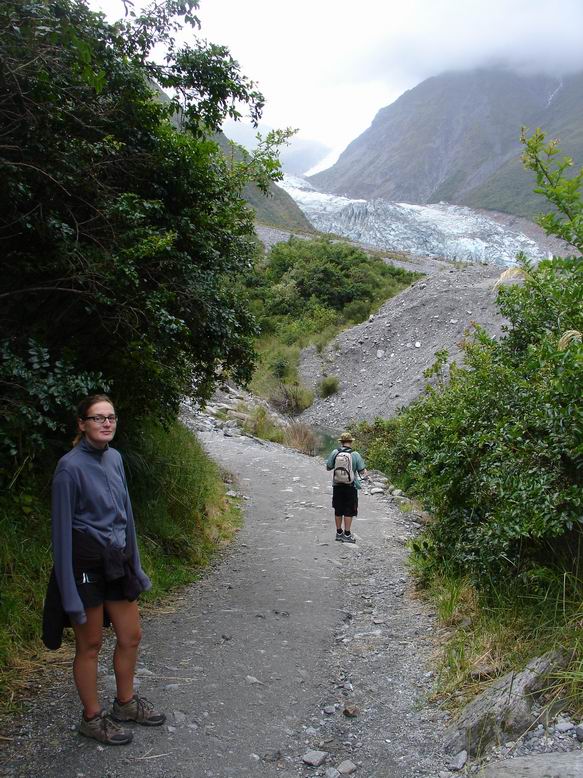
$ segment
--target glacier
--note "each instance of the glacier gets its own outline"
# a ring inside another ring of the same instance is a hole
[[[315,228],[322,232],[331,233],[377,248],[454,261],[484,262],[507,266],[516,265],[516,256],[521,251],[534,263],[551,255],[525,234],[500,223],[491,217],[467,207],[443,203],[424,205],[392,202],[383,199],[363,200],[319,192],[305,178],[285,174],[283,180],[278,183],[294,200]]]

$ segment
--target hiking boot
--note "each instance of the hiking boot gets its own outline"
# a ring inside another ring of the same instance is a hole
[[[342,542],[344,539],[343,533],[341,532],[337,532],[336,535],[336,541],[338,541]]]
[[[113,703],[112,716],[116,721],[126,722],[127,721],[134,721],[142,725],[149,726],[159,726],[163,724],[166,719],[166,715],[156,711],[152,703],[145,698],[135,693],[131,700],[124,704],[120,704],[116,698]]]
[[[102,743],[109,745],[121,745],[130,743],[133,738],[133,734],[126,730],[116,723],[107,712],[103,710],[91,719],[87,719],[83,716],[79,729],[79,733],[87,737],[92,738]]]
[[[344,533],[343,540],[343,542],[348,543],[352,543],[352,544],[356,543],[356,541],[353,535]]]

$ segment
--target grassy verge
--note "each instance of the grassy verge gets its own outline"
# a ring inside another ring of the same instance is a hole
[[[496,678],[510,671],[521,671],[529,660],[550,650],[559,649],[567,651],[570,658],[569,667],[552,678],[545,696],[549,703],[555,700],[565,701],[565,706],[577,715],[583,714],[583,604],[580,597],[566,594],[568,590],[559,579],[536,591],[528,592],[511,582],[489,593],[479,592],[467,579],[441,573],[424,582],[423,594],[432,602],[444,630],[439,651],[435,697],[450,709],[457,709],[481,692]],[[419,574],[419,560],[413,552],[412,561],[414,570]],[[570,587],[573,593],[577,587]]]
[[[167,430],[151,425],[132,441],[132,445],[122,447],[137,526],[143,566],[152,580],[153,589],[142,597],[146,604],[155,602],[172,590],[193,581],[215,552],[232,538],[241,522],[237,505],[226,497],[222,475],[217,466],[207,457],[195,437],[177,422]],[[0,572],[2,580],[0,605],[0,714],[7,712],[13,704],[23,673],[46,655],[40,640],[42,605],[51,565],[50,532],[50,472],[27,484],[26,492],[0,496]]]

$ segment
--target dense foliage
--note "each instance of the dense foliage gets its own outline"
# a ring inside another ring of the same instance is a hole
[[[498,582],[510,573],[524,578],[530,587],[553,566],[576,573],[583,522],[583,306],[583,258],[573,257],[541,262],[536,268],[525,261],[503,276],[498,295],[498,307],[510,322],[505,336],[498,342],[479,330],[464,343],[464,366],[450,365],[449,382],[437,380],[420,400],[389,421],[379,421],[369,430],[369,464],[387,471],[434,512],[435,519],[416,548],[430,569],[454,569],[484,584]],[[581,186],[583,175],[564,181],[565,164],[555,161],[555,146],[544,145],[544,135],[538,133],[526,143],[526,162],[537,171],[540,185],[557,208],[557,214],[541,219],[547,230],[568,239],[578,249],[583,245]],[[444,366],[445,354],[440,354],[434,373],[439,377]]]
[[[253,261],[252,216],[239,195],[251,178],[264,188],[278,173],[272,154],[264,149],[243,163],[225,160],[213,138],[226,115],[239,116],[237,105],[247,104],[254,120],[260,115],[263,99],[224,47],[199,42],[178,48],[172,36],[183,22],[197,28],[194,0],[164,0],[113,25],[88,9],[85,0],[7,0],[0,5],[0,237],[2,241],[2,271],[0,285],[0,417],[2,424],[2,465],[8,471],[62,432],[63,421],[79,396],[91,391],[111,390],[126,420],[151,414],[171,420],[184,393],[207,397],[220,371],[243,382],[252,371],[254,323],[235,293],[232,278]],[[168,51],[164,63],[156,65],[149,56],[157,44]],[[175,98],[161,101],[158,87],[172,89]],[[182,131],[175,129],[176,111],[180,111]]]
[[[255,388],[261,393],[268,393],[269,376],[290,385],[297,379],[297,364],[300,349],[311,343],[321,348],[342,329],[364,320],[376,308],[420,276],[389,264],[348,243],[327,237],[305,240],[291,237],[289,241],[274,245],[268,255],[246,279],[252,308],[257,319],[261,334],[258,348],[262,363],[254,381]],[[287,391],[280,385],[277,396]]]
[[[411,280],[412,274],[370,256],[360,249],[348,243],[324,237],[309,241],[293,238],[286,243],[277,243],[271,250],[265,263],[259,270],[257,278],[260,286],[260,321],[263,331],[277,329],[289,316],[309,318],[325,311],[346,323],[360,321],[366,317],[374,307],[394,294]]]

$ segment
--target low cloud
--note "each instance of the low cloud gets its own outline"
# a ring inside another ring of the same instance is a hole
[[[516,0],[511,3],[505,0],[458,2],[454,0],[410,0],[384,32],[377,30],[374,42],[354,59],[350,71],[357,81],[383,77],[390,81],[416,82],[448,70],[464,70],[478,67],[503,66],[524,74],[545,73],[552,75],[562,75],[583,70],[583,1],[575,0]],[[350,77],[347,69],[343,67],[346,77]]]
[[[448,71],[497,66],[509,68],[523,74],[545,73],[556,76],[583,70],[583,0],[401,0],[299,0],[287,5],[268,0],[201,0],[199,12],[203,37],[228,46],[245,74],[257,81],[267,100],[263,121],[275,127],[300,127],[300,136],[315,139],[337,148],[345,145],[369,126],[377,112],[426,78]],[[88,0],[117,17],[123,12],[122,0]],[[144,0],[135,0],[136,6],[144,5]]]

